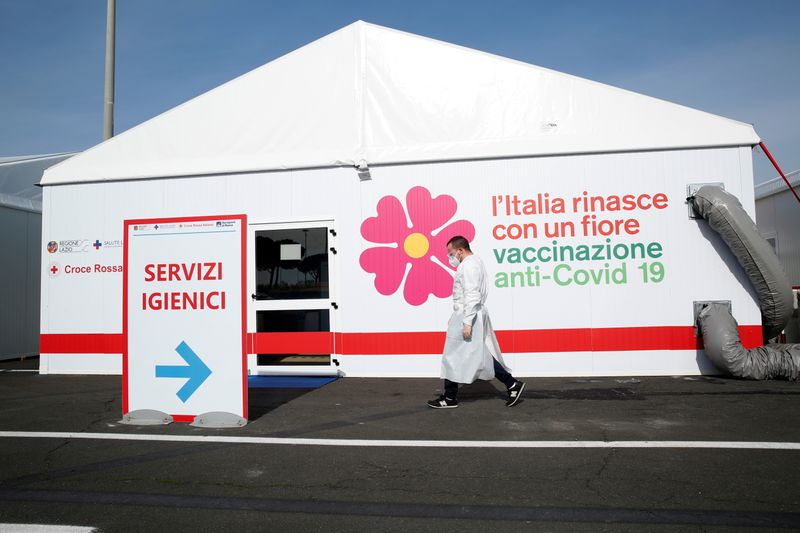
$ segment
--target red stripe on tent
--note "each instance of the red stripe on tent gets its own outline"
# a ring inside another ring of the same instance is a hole
[[[593,345],[600,351],[627,350],[639,350],[651,344],[662,346],[666,349],[681,350],[688,350],[702,348],[702,340],[695,338],[694,327],[650,327],[648,328],[639,328],[628,331],[624,328],[610,328],[604,331],[604,335],[593,335]]]
[[[660,349],[677,350],[703,349],[703,343],[701,338],[695,338],[694,327],[682,326],[674,327],[618,328],[610,328],[602,330],[602,334],[593,333],[593,351],[602,351],[648,350],[653,345],[658,345]],[[762,326],[738,326],[740,339],[745,348],[751,348],[762,345]]]
[[[527,330],[498,331],[497,336],[502,352],[508,353],[640,351],[659,350],[690,350],[703,348],[702,339],[694,338],[694,329],[690,326],[653,326],[647,327],[577,329]],[[372,333],[343,333],[310,332],[306,333],[248,333],[247,338],[247,352],[253,354],[318,354],[333,353],[347,355],[436,354],[442,352],[445,340],[444,332]],[[122,334],[41,334],[40,339],[41,353],[123,353],[124,342]],[[762,345],[762,327],[749,325],[739,327],[740,340],[746,349]],[[333,343],[335,337],[335,352]]]
[[[307,332],[303,333],[276,332],[272,333],[248,333],[248,353],[255,354],[329,354],[333,352],[333,335],[329,332]]]
[[[751,349],[763,345],[763,333],[762,326],[739,326],[740,341],[746,349]],[[702,343],[700,345],[702,348]]]
[[[587,328],[581,329],[522,330],[497,331],[496,333],[501,350],[505,353],[542,352],[562,352],[591,351],[592,330]]]
[[[663,327],[598,328],[592,329],[514,330],[496,332],[501,351],[505,353],[580,352],[671,350],[703,349],[702,339],[695,338],[693,326],[671,326]],[[336,333],[336,353],[341,354],[360,354],[371,355],[394,354],[432,354],[441,353],[445,340],[445,333]],[[739,326],[740,339],[746,348],[762,345],[762,326]]]
[[[442,332],[418,332],[394,333],[336,333],[336,350],[338,354],[382,355],[397,354],[438,354],[442,352],[446,335]]]
[[[52,353],[69,354],[73,353],[110,354],[122,354],[124,343],[122,334],[40,334],[40,353]]]

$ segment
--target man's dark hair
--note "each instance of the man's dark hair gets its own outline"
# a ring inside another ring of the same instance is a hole
[[[463,236],[458,235],[453,237],[448,241],[447,246],[451,246],[456,249],[462,248],[468,251],[471,251],[469,241]]]

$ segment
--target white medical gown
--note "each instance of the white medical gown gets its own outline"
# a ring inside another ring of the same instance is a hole
[[[455,276],[453,290],[453,311],[448,324],[446,340],[442,361],[441,377],[457,383],[473,383],[476,379],[489,380],[494,377],[493,358],[507,368],[503,361],[485,302],[488,294],[486,282],[487,276],[485,267],[481,259],[474,255],[469,255],[459,264]],[[468,341],[463,338],[463,325],[472,325],[472,337]]]

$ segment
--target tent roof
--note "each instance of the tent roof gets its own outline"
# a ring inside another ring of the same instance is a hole
[[[98,145],[45,172],[42,184],[179,176],[354,165],[363,160],[372,165],[411,162],[565,154],[755,145],[760,141],[752,126],[639,94],[505,58],[358,21],[191,100]]]
[[[70,157],[74,153],[59,153],[53,154],[24,156],[0,157],[0,206],[37,212],[41,212],[42,208],[41,201],[42,195],[41,188],[36,186],[40,180],[45,169]]]
[[[755,199],[759,200],[778,193],[785,192],[790,192],[789,188],[781,176],[778,176],[755,186]],[[800,188],[800,170],[796,170],[785,174],[787,179],[793,188],[797,189]]]

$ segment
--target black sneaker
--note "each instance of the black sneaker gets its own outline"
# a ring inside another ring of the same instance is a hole
[[[518,403],[520,399],[526,383],[520,381],[516,381],[512,386],[507,389],[508,393],[508,398],[506,402],[506,407],[511,407]]]
[[[439,409],[458,408],[458,402],[456,399],[452,399],[446,398],[443,394],[439,398],[432,400],[428,401],[427,404],[430,408]]]

